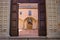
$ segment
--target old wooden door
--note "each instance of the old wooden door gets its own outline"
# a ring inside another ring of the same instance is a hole
[[[18,0],[11,0],[11,8],[10,12],[11,10],[10,17],[10,36],[18,36],[18,3],[17,5]]]
[[[39,27],[38,25],[39,29],[38,28],[39,32],[39,36],[46,36],[47,32],[46,34],[46,9],[45,4],[45,0],[11,0],[11,12],[10,16],[11,14],[10,19],[10,35],[13,36],[18,36],[18,3],[38,3],[38,20],[39,24],[38,22]]]
[[[32,23],[32,19],[31,18],[29,19],[28,17],[27,24],[27,29],[32,29],[33,23]],[[31,21],[29,21],[30,19]]]

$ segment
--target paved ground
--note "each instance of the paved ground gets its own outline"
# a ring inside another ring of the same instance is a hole
[[[21,30],[19,33],[20,36],[38,36],[38,30],[36,29],[34,30]]]

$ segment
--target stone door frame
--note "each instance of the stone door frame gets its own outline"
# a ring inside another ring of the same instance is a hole
[[[18,36],[18,4],[16,3],[38,3],[38,24],[39,30],[38,28],[39,34],[38,32],[39,36],[46,36],[47,34],[46,19],[46,5],[45,0],[11,0],[11,7],[10,11],[11,9],[10,14],[10,36]]]

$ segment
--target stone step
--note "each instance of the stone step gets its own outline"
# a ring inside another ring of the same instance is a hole
[[[40,37],[29,37],[31,38],[27,37],[3,37],[1,38],[0,36],[0,40],[60,40],[60,38],[52,38]]]

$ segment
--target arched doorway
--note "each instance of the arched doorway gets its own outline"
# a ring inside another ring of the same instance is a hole
[[[33,25],[33,22],[31,18],[28,18],[27,23],[27,29],[32,29]]]
[[[38,27],[37,28],[38,24],[38,21],[36,20],[32,17],[27,17],[24,21],[24,29],[37,29]]]

